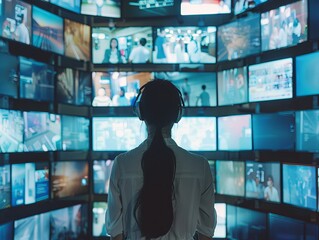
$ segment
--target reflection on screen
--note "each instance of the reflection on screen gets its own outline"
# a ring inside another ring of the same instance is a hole
[[[260,4],[269,1],[267,0],[256,0],[252,1],[238,0],[234,0],[234,11],[235,15],[236,15],[243,12],[256,6]],[[253,3],[250,3],[251,2]]]
[[[52,151],[61,150],[61,123],[60,116],[58,115],[42,112],[24,112],[24,128],[25,126],[24,133],[25,133],[24,138],[24,152],[35,151]]]
[[[296,149],[300,151],[318,152],[319,150],[319,110],[308,110],[306,111],[300,111],[296,112],[296,126],[297,130],[296,137]]]
[[[106,230],[105,221],[105,214],[108,206],[107,202],[94,202],[93,205],[92,214],[93,212],[93,221],[92,219],[93,225],[93,236],[96,237],[102,237],[109,236],[109,235]]]
[[[251,115],[233,115],[235,116],[218,117],[218,150],[252,150],[252,138],[251,119]]]
[[[154,28],[154,37],[153,62],[156,63],[216,63],[216,27],[196,27],[174,27]]]
[[[215,203],[214,205],[217,215],[217,223],[214,234],[214,238],[225,238],[226,236],[226,204],[224,203]]]
[[[10,207],[11,203],[10,205],[11,186],[10,181],[11,177],[10,170],[10,165],[4,165],[0,166],[0,209],[2,209]],[[1,229],[1,225],[0,228]],[[0,231],[1,233],[1,230]],[[1,237],[1,234],[0,235]]]
[[[210,14],[214,14],[231,13],[231,0],[212,0],[200,1],[186,0],[182,0],[181,3],[181,15],[197,15]]]
[[[311,166],[291,165],[283,164],[283,201],[286,203],[315,210],[316,210],[317,206],[316,172],[316,168]]]
[[[94,117],[93,120],[93,151],[121,151],[130,150],[138,146],[141,142],[145,140],[146,136],[146,131],[145,127],[138,118],[134,117]]]
[[[230,161],[216,161],[216,192],[219,194],[238,196],[244,196],[245,194],[245,166],[244,162]]]
[[[280,202],[281,191],[280,168],[280,163],[272,163],[254,162],[250,161],[246,163],[246,197],[250,198],[263,199],[267,201]]]
[[[251,102],[271,100],[292,98],[292,92],[293,88],[292,79],[293,74],[292,63],[292,58],[285,59],[263,63],[249,66],[249,101]]]
[[[56,5],[58,6],[74,12],[79,13],[80,13],[81,0],[66,0],[68,1],[62,0],[50,0],[51,3]]]
[[[52,163],[52,175],[51,179],[52,179],[51,187],[52,195],[51,193],[53,199],[66,197],[79,195],[88,193],[88,187],[89,183],[88,176],[88,163],[81,161],[75,161],[71,162],[56,162]]]
[[[14,56],[6,54],[0,53],[0,57],[1,65],[0,63],[1,80],[0,91],[0,95],[5,95],[10,96],[16,98],[18,97],[18,64],[19,66],[18,58]]]
[[[125,17],[133,18],[140,17],[148,17],[163,16],[167,16],[178,15],[179,5],[176,1],[172,0],[156,0],[148,1],[132,0],[123,1],[124,6],[122,7],[125,11]]]
[[[216,117],[183,117],[178,124],[173,127],[172,132],[172,137],[180,147],[187,149],[185,150],[200,151],[216,151]]]
[[[93,164],[93,179],[94,193],[97,194],[107,194],[109,190],[109,187],[111,172],[113,164],[113,160],[95,160]]]
[[[121,16],[121,0],[104,1],[94,0],[96,1],[88,0],[82,0],[81,7],[81,13],[84,14],[91,15],[108,17],[115,18],[120,18]]]

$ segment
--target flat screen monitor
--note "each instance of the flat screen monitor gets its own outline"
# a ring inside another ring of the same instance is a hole
[[[58,68],[56,74],[56,100],[61,103],[72,104],[74,104],[75,100],[75,91],[74,84],[75,86],[75,81],[78,81],[78,71],[75,70],[70,68]]]
[[[296,114],[296,148],[298,151],[319,152],[319,110],[308,110],[306,111],[297,111]]]
[[[247,70],[246,66],[241,68],[238,68],[226,70],[218,72],[217,78],[218,80],[218,105],[220,106],[244,103],[248,102],[248,89]]]
[[[69,207],[60,209],[50,212],[50,239],[89,239],[88,230],[88,207],[86,203],[81,205],[76,205]]]
[[[294,112],[279,112],[281,113],[265,114],[253,114],[253,145],[255,150],[293,150],[295,147],[295,116]]]
[[[192,63],[196,64],[201,63],[216,63],[216,27],[212,26],[208,27],[188,26],[190,27],[171,27],[153,28],[153,37],[154,41],[153,54],[153,63]]]
[[[105,224],[105,214],[107,210],[108,205],[107,202],[93,202],[92,216],[93,218],[92,222],[93,224],[93,236],[96,237],[100,237],[111,236],[107,233],[106,229]]]
[[[40,8],[33,6],[33,12],[32,21],[33,31],[32,40],[33,46],[40,48],[44,50],[52,52],[63,55],[64,53],[63,30],[63,18],[53,14]]]
[[[308,15],[307,4],[307,0],[303,0],[284,6],[282,6],[276,9],[261,14],[261,27],[262,47],[262,51],[264,51],[296,45],[307,40],[307,34],[308,24],[307,19]]]
[[[54,151],[61,150],[61,146],[62,142],[61,137],[61,122],[60,115],[57,115],[44,112],[24,112],[24,152],[45,151],[43,152],[50,151]]]
[[[319,69],[316,64],[319,60],[319,52],[316,52],[308,54],[299,56],[296,57],[296,94],[297,96],[301,96],[318,95],[319,93]]]
[[[51,195],[53,199],[57,199],[67,197],[75,196],[88,193],[89,180],[88,176],[89,170],[88,162],[82,161],[61,161],[52,163],[51,190]]]
[[[226,195],[228,195],[244,197],[245,193],[245,163],[240,161],[221,161],[217,160],[216,163],[216,193]]]
[[[132,63],[145,63],[152,62],[151,55],[153,43],[152,42],[152,27],[136,27],[116,28],[102,27],[100,28],[93,28],[92,39],[92,47],[93,63],[119,64]]]
[[[214,234],[214,238],[225,238],[226,236],[226,204],[224,203],[216,203],[215,202],[214,207],[216,211],[217,217],[217,222]]]
[[[22,205],[29,204],[44,200],[49,198],[49,168],[47,163],[41,162],[36,163],[32,163],[12,164],[12,196],[11,198],[12,202],[12,206]]]
[[[185,0],[181,0],[181,15],[197,15],[218,14],[224,14],[231,13],[231,0],[209,0],[203,1]]]
[[[18,80],[19,82],[18,75],[18,69],[19,63],[18,58],[12,55],[0,53],[0,60],[2,63],[0,66],[1,77],[0,94],[1,95],[5,95],[16,98],[18,97]]]
[[[241,13],[245,11],[255,7],[261,4],[262,3],[269,1],[267,0],[256,0],[252,1],[240,0],[234,0],[234,14],[236,15]]]
[[[269,213],[269,239],[297,240],[304,239],[304,224],[302,221],[295,219],[271,213]]]
[[[204,107],[215,106],[217,105],[216,90],[216,73],[212,72],[201,73],[197,72],[154,72],[154,79],[162,79],[171,81],[181,92],[185,106],[199,106]]]
[[[20,98],[24,98],[39,101],[45,101],[54,102],[54,76],[55,74],[53,66],[40,62],[31,59],[20,57]]]
[[[23,140],[24,122],[23,117],[21,112],[19,111],[8,110],[0,109],[0,151],[1,153],[5,153],[22,152],[23,150]]]
[[[80,13],[81,4],[81,0],[50,0],[51,3],[76,13]]]
[[[287,164],[283,164],[283,202],[289,204],[295,205],[295,206],[307,208],[313,210],[317,210],[317,193],[316,180],[317,182],[316,175],[316,168],[312,166],[296,165]]]
[[[319,239],[319,228],[318,224],[312,223],[307,223],[306,221],[305,226],[306,224],[305,229],[305,240],[315,240]]]
[[[179,123],[174,125],[172,131],[172,137],[180,147],[184,148],[191,151],[216,151],[217,146],[216,139],[216,117],[183,117],[179,122]]]
[[[284,99],[292,98],[293,94],[293,84],[292,80],[293,74],[292,58],[283,59],[264,63],[249,66],[249,101],[252,102],[273,100]]]
[[[280,202],[281,192],[281,182],[280,167],[280,163],[270,162],[260,162],[246,161],[246,185],[245,189],[247,198],[264,199],[262,200],[273,202]]]
[[[32,17],[31,9],[31,5],[19,0],[2,0],[2,14],[0,17],[0,23],[2,27],[1,36],[10,39],[27,44],[31,44],[31,33],[32,35],[31,28],[32,30],[31,23],[31,15]]]
[[[79,60],[90,61],[91,57],[91,30],[90,26],[69,20],[70,19],[64,19],[64,33],[65,51],[65,55],[72,58]]]
[[[37,239],[45,240],[49,240],[50,228],[50,213],[42,213],[44,214],[40,214],[25,218],[17,220],[14,223],[14,240],[26,239],[33,240],[39,240]]]
[[[129,18],[144,17],[159,17],[170,16],[179,15],[179,9],[180,7],[176,0],[154,0],[150,1],[130,0],[126,0],[128,1],[123,1],[123,8],[125,11],[125,17]]]
[[[133,105],[140,87],[153,79],[151,72],[92,72],[93,86],[93,93],[92,106],[95,107],[121,106],[129,106]]]
[[[130,150],[136,147],[146,139],[146,129],[144,124],[136,117],[93,117],[93,151],[125,151]]]
[[[10,165],[7,164],[5,165],[0,166],[0,210],[11,206],[11,172],[10,174],[11,170]]]
[[[221,150],[231,151],[246,150],[252,150],[252,134],[251,119],[251,115],[234,115],[232,116],[218,117],[218,149]]]
[[[112,167],[113,165],[113,160],[94,160],[93,165],[93,179],[94,193],[97,194],[108,194],[109,190],[110,179]]]
[[[103,1],[82,0],[81,9],[81,14],[91,15],[107,17],[114,18],[120,18],[121,16],[121,0]]]
[[[8,240],[12,240],[13,238],[13,222],[7,222],[9,223],[1,224],[0,227],[0,239]]]
[[[218,61],[223,61],[232,60],[245,57],[251,55],[256,54],[260,52],[260,14],[255,14],[248,17],[242,18],[227,24],[223,25],[218,28],[218,36],[217,40],[218,48]]]
[[[78,105],[83,106],[81,105],[89,106],[91,105],[92,93],[92,76],[91,72],[79,71],[78,72],[78,78],[75,79],[75,104]]]

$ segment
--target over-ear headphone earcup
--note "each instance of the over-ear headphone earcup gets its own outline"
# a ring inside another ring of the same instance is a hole
[[[135,111],[134,111],[138,118],[142,121],[144,120],[143,115],[142,117],[140,106],[140,102],[136,102],[135,105],[135,109],[134,107]]]
[[[183,113],[183,107],[181,106],[180,105],[179,109],[176,120],[175,119],[175,123],[177,123],[181,120]]]

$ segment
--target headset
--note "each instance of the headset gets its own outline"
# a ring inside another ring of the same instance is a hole
[[[142,94],[142,90],[147,87],[147,85],[151,83],[152,82],[148,82],[140,88],[137,96],[135,100],[134,99],[133,107],[133,111],[141,121],[144,121],[145,119],[142,113],[140,106],[140,99]],[[181,120],[183,113],[183,109],[185,105],[184,102],[182,95],[179,89],[175,87],[178,92],[180,101],[179,110],[176,119],[175,118],[174,122],[177,123]],[[152,80],[155,81],[164,81],[162,80]]]

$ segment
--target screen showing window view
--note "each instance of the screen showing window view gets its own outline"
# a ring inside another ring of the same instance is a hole
[[[17,57],[11,55],[5,54],[0,53],[0,60],[2,64],[0,64],[1,80],[0,91],[0,95],[5,95],[10,96],[16,98],[18,97],[18,80],[19,82],[18,70],[19,62]]]
[[[252,150],[252,136],[251,119],[251,115],[233,115],[235,116],[218,117],[218,150]]]
[[[179,13],[179,5],[176,0],[153,0],[149,1],[131,0],[126,0],[128,1],[123,1],[123,8],[125,11],[125,17],[133,18],[140,17],[148,17],[165,16],[169,16],[178,15]]]
[[[319,52],[315,52],[313,53],[304,55],[296,57],[296,95],[299,96],[303,96],[314,95],[319,94],[319,69],[316,64],[319,60]]]
[[[92,72],[93,86],[93,93],[92,106],[95,107],[121,106],[131,106],[135,101],[140,87],[153,79],[152,73],[148,72]]]
[[[296,2],[261,14],[261,25],[262,47],[262,51],[270,50],[289,46],[296,45],[307,40],[307,0],[301,0],[303,1]]]
[[[61,162],[56,162],[52,163],[51,190],[51,195],[53,199],[67,197],[79,195],[88,193],[88,188],[89,182],[88,175],[89,167],[87,162],[81,161],[63,161]]]
[[[253,115],[253,142],[255,150],[293,150],[295,146],[295,116],[293,112],[281,112],[283,113],[265,114],[257,114]]]
[[[105,223],[105,215],[107,208],[108,207],[107,202],[94,202],[93,205],[92,213],[93,215],[93,236],[96,237],[102,237],[109,236],[109,235],[106,230]]]
[[[292,58],[288,58],[286,59],[279,60],[258,64],[249,66],[249,101],[251,102],[272,100],[292,98],[293,94],[293,86],[292,79],[293,75]]]
[[[92,39],[92,45],[93,63],[119,64],[126,63],[146,63],[151,62],[152,42],[152,27],[127,27],[125,28],[93,28]]]
[[[267,201],[276,202],[280,202],[281,188],[280,163],[274,163],[254,162],[250,161],[246,163],[246,197],[251,198],[262,199]]]
[[[236,15],[254,7],[260,4],[269,1],[267,0],[256,0],[252,1],[240,0],[234,0],[234,12]]]
[[[7,38],[27,44],[30,44],[31,40],[31,5],[19,0],[2,0],[2,10],[3,12],[1,17],[0,15],[0,23],[2,27],[1,36]]]
[[[154,72],[154,79],[162,79],[171,81],[181,92],[182,96],[185,106],[200,106],[205,107],[212,106],[216,106],[216,73],[212,72],[201,73],[197,72]]]
[[[172,137],[176,142],[180,146],[188,150],[197,151],[215,151],[217,143],[216,142],[216,117],[183,117],[179,122],[179,123],[174,125],[172,132]]]
[[[300,151],[319,152],[319,110],[309,110],[307,111],[297,111],[296,114],[296,149]]]
[[[238,196],[244,196],[245,194],[245,166],[244,162],[230,161],[216,161],[216,191],[218,194]]]
[[[81,1],[82,0],[50,0],[51,3],[56,5],[58,6],[74,12],[79,13],[80,13]]]
[[[170,27],[154,28],[153,31],[154,44],[153,53],[153,62],[156,63],[216,63],[216,27],[196,27]]]
[[[59,54],[64,54],[63,31],[63,19],[60,17],[37,7],[33,6],[33,20],[32,18],[33,33],[32,38],[33,46],[40,48],[43,50],[50,51]]]
[[[10,169],[10,165],[1,165],[0,168],[0,209],[2,209],[10,207],[11,205],[10,198],[11,200],[11,182],[10,184],[11,178]],[[1,233],[0,235],[1,237]]]
[[[207,0],[203,1],[193,0],[182,0],[181,3],[181,15],[193,15],[214,14],[218,14],[231,13],[231,0]]]
[[[65,51],[65,55],[72,58],[79,60],[89,61],[91,59],[90,50],[91,44],[90,39],[91,37],[90,26],[76,22],[66,19],[64,21],[64,31]]]
[[[20,57],[20,98],[32,99],[38,101],[54,101],[54,71],[53,66],[40,62],[22,57]]]
[[[286,203],[314,210],[318,209],[317,208],[317,201],[316,172],[316,168],[312,166],[291,165],[287,164],[283,164],[283,202]]]
[[[260,25],[259,23],[260,19],[260,15],[256,14],[248,17],[242,18],[238,20],[222,26],[218,28],[218,61],[224,61],[236,59],[251,55],[256,54],[260,52]]]
[[[248,97],[247,76],[247,69],[248,68],[244,67],[243,68],[239,68],[226,70],[219,72],[218,73],[218,104],[219,106],[235,104],[240,103],[244,103],[248,101]]]
[[[110,177],[113,164],[113,161],[111,160],[95,160],[93,163],[93,179],[94,193],[97,194],[107,194],[109,190]]]
[[[24,112],[24,151],[28,152],[37,151],[52,151],[61,150],[61,142],[62,144],[61,135],[61,120],[59,115],[52,114],[43,112]]]
[[[145,127],[140,120],[136,117],[94,117],[93,120],[93,151],[123,151],[132,149],[136,147],[145,140],[146,136],[146,131]]]
[[[24,123],[22,114],[20,111],[16,111],[0,109],[0,152],[3,153],[18,152],[22,152],[23,150],[23,139]]]
[[[62,116],[62,149],[65,150],[88,150],[89,146],[89,127],[90,123],[89,119],[83,117],[67,116]]]
[[[81,13],[84,14],[91,15],[108,17],[115,18],[120,18],[121,16],[121,0],[104,1],[102,0],[82,0],[81,7]]]

